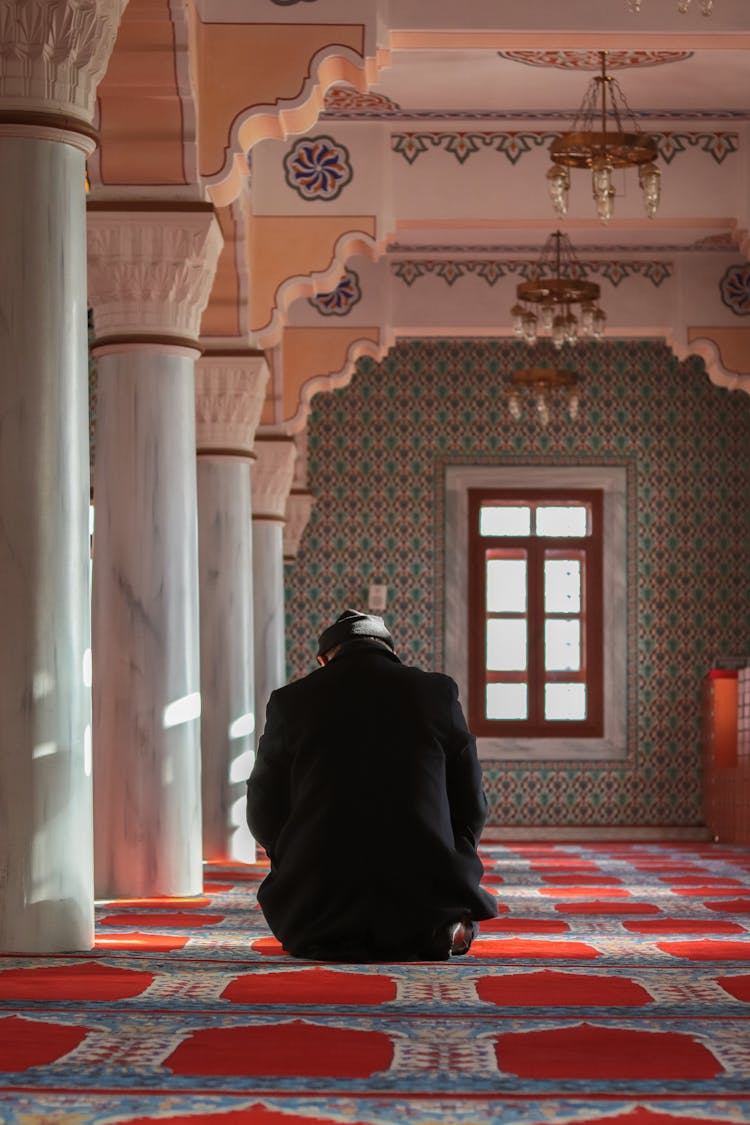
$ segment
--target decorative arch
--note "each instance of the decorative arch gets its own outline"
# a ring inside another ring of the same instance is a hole
[[[703,359],[710,379],[713,384],[731,390],[738,390],[750,394],[750,335],[750,329],[714,328],[687,328],[687,343],[679,342],[672,337],[667,342],[678,359],[684,360],[690,356],[696,355]],[[735,370],[728,366],[731,356],[731,362],[746,367],[746,372]],[[741,363],[744,355],[745,362]]]

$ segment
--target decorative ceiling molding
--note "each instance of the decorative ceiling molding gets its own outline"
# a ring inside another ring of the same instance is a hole
[[[539,244],[414,244],[393,242],[386,247],[386,253],[407,255],[415,257],[424,256],[446,255],[475,257],[481,255],[499,258],[538,253]],[[696,251],[712,252],[736,249],[736,241],[729,232],[721,232],[690,243],[656,244],[589,244],[582,248],[584,254],[648,254],[655,255],[689,253]]]
[[[452,109],[448,108],[428,110],[404,109],[382,112],[375,110],[322,112],[317,120],[343,120],[374,119],[405,121],[492,121],[537,122],[560,121],[567,123],[575,116],[576,106],[568,109],[509,110],[483,109]],[[744,122],[750,121],[750,113],[746,110],[729,109],[691,110],[665,108],[661,110],[638,110],[639,120],[700,122],[698,121],[721,121]]]
[[[432,148],[451,154],[461,165],[482,149],[492,148],[514,165],[526,154],[537,148],[551,144],[560,134],[551,132],[521,131],[410,131],[391,134],[391,148],[411,165],[423,154]],[[739,147],[739,134],[735,132],[657,132],[649,131],[648,135],[656,141],[660,157],[668,164],[690,148],[696,148],[712,157],[720,165],[728,156],[737,152]]]
[[[516,62],[531,66],[581,71],[599,71],[601,64],[599,52],[595,50],[548,50],[544,51],[526,50],[498,51],[499,57],[507,61]],[[607,69],[611,71],[633,67],[649,67],[684,61],[693,55],[693,51],[683,50],[616,50],[607,50]]]
[[[349,86],[335,86],[327,91],[324,101],[324,113],[333,116],[345,115],[350,116],[389,116],[400,111],[401,107],[390,98],[382,94],[361,92]]]
[[[472,260],[413,258],[391,261],[391,270],[393,275],[410,287],[418,280],[429,275],[437,276],[450,286],[463,277],[474,274],[492,287],[499,280],[512,275],[531,278],[536,266],[536,261],[480,259]],[[660,261],[611,261],[586,260],[582,276],[598,274],[616,288],[625,278],[639,276],[658,287],[673,274],[673,264]]]

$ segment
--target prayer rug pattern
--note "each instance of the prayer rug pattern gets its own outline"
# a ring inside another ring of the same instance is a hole
[[[291,959],[269,933],[254,898],[266,867],[206,866],[204,895],[186,899],[132,900],[101,904],[95,950],[72,954],[0,957],[0,1122],[4,1125],[134,1125],[163,1121],[176,1125],[539,1125],[725,1125],[750,1122],[750,851],[705,844],[563,844],[485,845],[486,887],[499,898],[500,914],[483,928],[469,955],[446,963],[328,964]]]

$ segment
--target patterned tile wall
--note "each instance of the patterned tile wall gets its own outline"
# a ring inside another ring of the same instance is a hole
[[[492,764],[485,773],[492,823],[500,825],[689,825],[700,823],[700,690],[702,677],[717,654],[750,652],[750,397],[712,386],[699,359],[680,364],[661,341],[608,342],[582,347],[576,358],[583,380],[580,418],[574,423],[560,410],[543,429],[529,411],[518,424],[508,416],[502,373],[523,365],[551,365],[555,360],[544,344],[528,353],[515,342],[483,339],[401,341],[380,364],[362,359],[349,387],[314,398],[309,427],[309,482],[317,500],[295,563],[287,569],[288,674],[296,678],[313,668],[314,638],[345,606],[364,607],[369,582],[387,582],[389,589],[387,619],[405,661],[439,668],[443,649],[432,625],[440,618],[442,570],[436,559],[443,467],[447,462],[555,464],[598,461],[630,464],[635,474],[631,547],[635,572],[636,729],[627,761],[615,764],[544,762],[526,766],[513,762]]]

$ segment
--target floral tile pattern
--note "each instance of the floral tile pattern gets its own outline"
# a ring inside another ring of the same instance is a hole
[[[387,620],[406,662],[439,668],[443,648],[434,626],[442,617],[442,569],[436,557],[444,465],[448,462],[554,464],[629,462],[635,477],[628,532],[635,555],[635,589],[630,592],[638,627],[635,667],[638,724],[635,753],[620,764],[543,762],[494,764],[485,773],[492,823],[506,825],[688,825],[700,822],[700,689],[703,676],[718,656],[746,652],[750,631],[750,525],[747,500],[750,493],[750,399],[711,385],[698,358],[680,364],[662,341],[607,342],[582,348],[576,355],[582,380],[581,416],[574,424],[561,412],[543,429],[531,415],[513,423],[508,413],[503,373],[519,365],[554,361],[545,344],[528,353],[514,341],[487,340],[402,340],[380,364],[363,358],[348,388],[315,397],[309,425],[309,484],[317,500],[296,561],[287,571],[288,672],[296,678],[314,667],[315,636],[347,605],[365,606],[370,582],[388,584]]]

